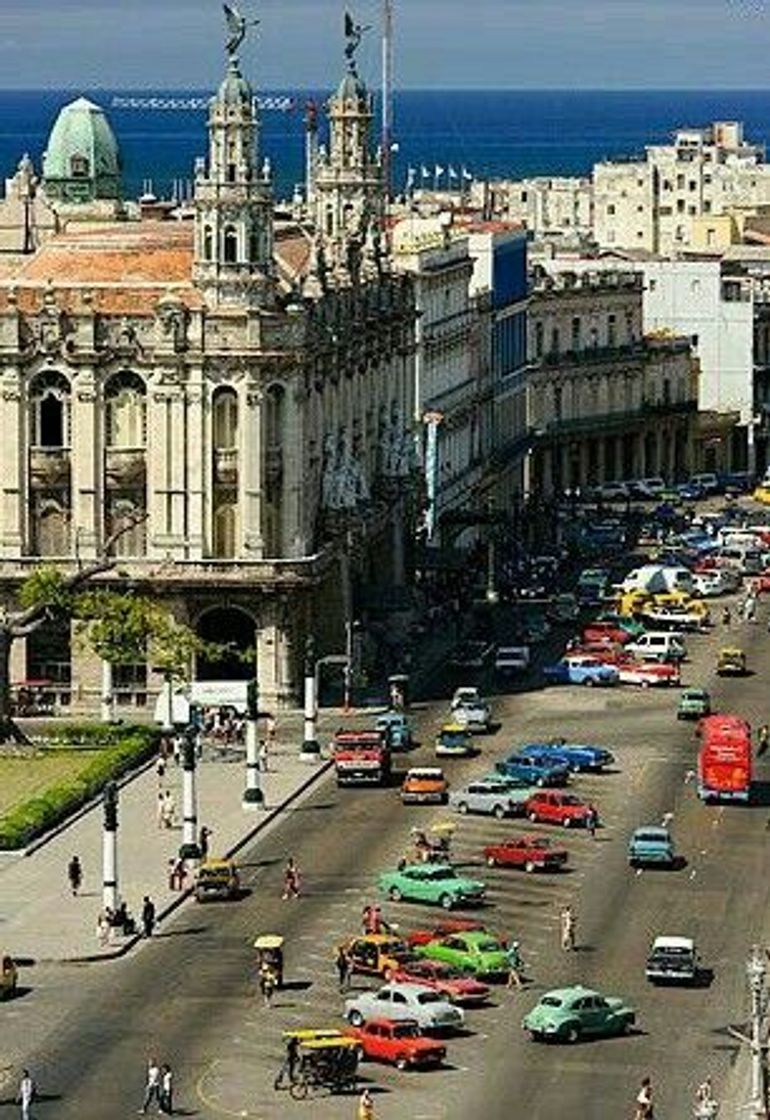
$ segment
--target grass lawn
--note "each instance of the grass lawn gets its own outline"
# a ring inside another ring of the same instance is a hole
[[[90,750],[65,750],[57,749],[49,752],[43,752],[30,758],[0,757],[0,817],[15,805],[44,793],[50,787],[75,778],[93,762],[95,752]]]

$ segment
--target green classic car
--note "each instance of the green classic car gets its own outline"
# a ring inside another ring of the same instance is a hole
[[[472,930],[452,933],[423,945],[416,946],[414,950],[416,955],[447,963],[464,972],[479,978],[495,979],[505,977],[509,970],[506,952],[499,940],[485,930]]]
[[[487,886],[482,882],[459,875],[449,864],[417,864],[381,873],[378,882],[379,889],[393,902],[405,900],[440,905],[446,910],[463,905],[483,902]]]
[[[631,638],[637,638],[646,632],[645,626],[641,623],[630,617],[610,611],[606,611],[600,613],[597,617],[597,621],[608,622],[625,631],[633,637]]]
[[[577,986],[549,991],[542,996],[539,1003],[525,1016],[522,1025],[533,1040],[550,1040],[573,1043],[585,1037],[607,1037],[624,1034],[635,1021],[635,1012],[618,997],[603,996],[596,991]]]
[[[707,690],[699,688],[687,688],[680,695],[677,713],[677,719],[681,720],[698,719],[711,713],[710,695]]]

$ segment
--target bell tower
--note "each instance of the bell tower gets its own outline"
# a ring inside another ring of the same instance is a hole
[[[329,103],[329,148],[318,152],[313,183],[313,199],[315,207],[315,224],[331,279],[341,284],[357,282],[362,272],[373,269],[377,257],[384,202],[381,164],[371,151],[371,129],[373,117],[373,100],[357,71],[355,54],[365,30],[346,15],[345,20],[347,72]]]
[[[225,5],[231,35],[227,45],[229,70],[210,104],[208,121],[209,145],[208,160],[197,160],[195,180],[195,234],[194,279],[211,307],[233,305],[259,307],[271,307],[274,298],[273,253],[273,199],[270,167],[268,161],[259,167],[259,116],[251,85],[242,75],[236,51],[245,36],[246,22]]]

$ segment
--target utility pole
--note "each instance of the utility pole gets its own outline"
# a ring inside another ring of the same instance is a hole
[[[751,1029],[750,1036],[732,1027],[728,1028],[730,1034],[749,1046],[751,1054],[751,1082],[750,1099],[742,1110],[753,1120],[768,1120],[766,1076],[765,1066],[766,1030],[765,1016],[767,1005],[767,994],[765,985],[767,973],[767,966],[763,950],[756,943],[746,964],[746,971],[751,1001]]]
[[[195,738],[190,734],[186,734],[182,753],[183,785],[183,837],[179,852],[180,859],[193,860],[200,858],[200,850],[197,837],[196,759]]]
[[[115,782],[110,782],[105,785],[103,793],[103,907],[113,912],[117,910],[119,901],[117,863],[118,798],[118,791]]]
[[[114,721],[113,675],[112,666],[111,662],[107,658],[102,659],[101,709],[100,714],[102,723],[110,723]]]
[[[303,741],[301,751],[301,759],[309,761],[317,761],[320,756],[320,747],[317,737],[317,709],[315,651],[314,639],[308,636],[305,647],[304,674],[304,726]]]
[[[386,207],[390,199],[392,182],[391,157],[392,135],[393,128],[392,119],[393,53],[393,32],[394,0],[383,0],[382,59],[382,93],[381,138],[383,181]]]
[[[259,713],[258,704],[258,682],[256,678],[248,682],[247,689],[246,750],[246,787],[242,799],[243,809],[254,810],[260,807],[264,807],[264,796],[261,786],[258,753],[258,738],[257,733]]]

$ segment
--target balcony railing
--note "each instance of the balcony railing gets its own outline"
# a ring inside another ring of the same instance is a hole
[[[31,482],[33,486],[55,487],[68,485],[70,478],[70,451],[66,448],[45,448],[33,447],[30,452],[29,462]]]
[[[581,365],[626,360],[643,357],[646,349],[642,340],[630,344],[619,346],[588,347],[578,350],[551,351],[543,355],[539,360],[543,366],[556,366]]]
[[[237,449],[215,449],[214,458],[215,481],[220,484],[231,485],[237,484],[238,476],[238,456]]]

